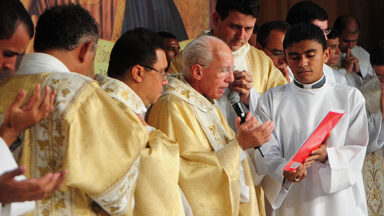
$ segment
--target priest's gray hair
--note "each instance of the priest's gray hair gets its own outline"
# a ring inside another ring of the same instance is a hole
[[[223,41],[218,38],[213,36],[204,35],[198,37],[188,44],[182,52],[183,64],[183,69],[182,69],[184,77],[189,78],[190,74],[190,70],[194,64],[199,64],[205,66],[209,66],[212,61],[214,57],[227,55],[225,49],[221,49],[218,47],[228,46]]]

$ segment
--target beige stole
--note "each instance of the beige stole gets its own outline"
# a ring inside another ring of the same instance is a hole
[[[216,109],[215,105],[193,89],[193,88],[184,82],[173,78],[172,77],[167,91],[163,95],[172,94],[176,96],[193,106],[195,114],[199,123],[215,152],[216,152],[221,165],[224,169],[229,179],[230,185],[231,203],[234,214],[238,211],[240,202],[239,197],[240,192],[239,171],[240,170],[239,163],[233,163],[234,160],[227,160],[228,154],[233,156],[233,151],[239,151],[237,147],[237,141],[234,137],[230,138],[223,126],[222,122],[217,117]],[[223,147],[227,145],[231,147],[230,143],[234,147],[227,148]],[[240,161],[239,157],[236,161]],[[239,154],[237,154],[238,158]]]
[[[150,131],[149,140],[146,147],[142,149],[140,162],[139,175],[135,192],[135,202],[134,215],[146,215],[150,216],[155,215],[164,215],[177,216],[184,215],[184,210],[180,195],[178,183],[179,175],[179,151],[177,143],[167,138],[165,134],[158,130]],[[108,93],[113,98],[121,102],[127,107],[138,114],[144,114],[146,111],[145,105],[139,96],[127,85],[121,81],[97,74],[95,79],[99,82],[102,89]]]
[[[96,83],[88,78],[72,73],[42,73],[31,75],[16,75],[0,83],[0,113],[4,113],[19,90],[24,89],[28,93],[27,98],[33,93],[36,84],[40,83],[42,87],[47,86],[53,87],[57,92],[53,111],[49,117],[33,127],[26,130],[23,135],[23,144],[19,164],[27,165],[26,177],[40,177],[49,172],[57,172],[65,168],[68,172],[64,182],[60,189],[46,198],[36,202],[35,215],[93,215],[106,213],[99,206],[111,214],[129,214],[132,210],[133,195],[138,175],[139,159],[139,148],[149,137],[136,132],[142,129],[137,126],[138,119],[132,112],[127,114],[125,118],[116,118],[122,111],[116,106],[110,105],[115,102],[101,90]],[[116,130],[118,124],[120,128],[125,128],[130,131],[122,133]],[[110,138],[106,134],[114,134]],[[97,201],[97,205],[92,201]]]

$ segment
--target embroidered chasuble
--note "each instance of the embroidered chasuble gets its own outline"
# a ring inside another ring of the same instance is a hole
[[[234,59],[234,70],[247,70],[252,76],[253,81],[250,93],[249,109],[252,113],[257,108],[258,100],[261,94],[262,94],[269,89],[275,87],[288,83],[288,82],[278,69],[273,64],[272,60],[262,51],[246,43],[246,44],[237,50],[232,52]],[[236,132],[235,119],[236,121],[237,116],[227,98],[230,91],[227,88],[222,97],[214,102],[218,106],[231,128]],[[170,73],[182,73],[182,51],[172,60],[169,70]],[[256,192],[260,212],[264,212],[264,194],[262,188],[259,184],[259,181],[255,181],[256,187]],[[249,150],[248,152],[254,162],[262,160],[261,155],[253,150]],[[189,40],[180,42],[181,50],[189,43],[193,40]],[[259,178],[255,168],[252,167],[254,178]],[[207,31],[203,31],[200,35],[211,35],[211,32]],[[249,166],[254,166],[251,162]]]
[[[0,103],[1,123],[4,114],[19,90],[24,89],[28,93],[27,98],[34,92],[36,84],[40,83],[41,87],[49,86],[57,91],[53,110],[47,119],[43,120],[35,126],[27,129],[21,136],[22,143],[20,155],[16,157],[20,165],[27,165],[26,177],[31,178],[44,176],[48,172],[57,172],[64,169],[68,171],[66,178],[59,190],[42,200],[37,201],[34,215],[90,215],[105,214],[104,210],[112,215],[132,215],[133,195],[138,174],[140,151],[148,141],[146,130],[135,113],[129,110],[122,110],[113,99],[102,90],[96,82],[87,77],[74,73],[70,73],[63,63],[52,56],[41,53],[36,53],[25,56],[18,72],[14,76],[0,82]]]
[[[242,151],[236,139],[235,134],[230,128],[218,108],[210,101],[196,91],[181,77],[180,80],[175,78],[170,78],[169,83],[164,92],[162,97],[153,105],[147,115],[148,123],[161,130],[171,139],[173,139],[179,144],[180,164],[180,169],[179,184],[191,206],[194,215],[208,216],[219,215],[259,215],[259,211],[255,194],[252,177],[247,159],[240,160],[245,154],[241,153]],[[241,196],[245,190],[247,191],[246,196]]]
[[[384,151],[383,147],[384,143],[384,136],[383,121],[380,107],[380,103],[382,90],[382,85],[378,79],[376,77],[363,84],[361,91],[366,101],[366,107],[368,119],[369,141],[363,168],[363,175],[368,211],[368,215],[384,215]]]
[[[145,147],[142,149],[140,159],[139,175],[135,192],[135,202],[134,215],[145,216],[160,215],[179,216],[184,215],[184,211],[179,190],[178,182],[179,178],[179,154],[178,145],[173,141],[169,139],[159,130],[154,129],[149,133],[149,140]],[[96,75],[96,79],[99,83],[102,89],[108,93],[113,98],[124,104],[124,109],[129,109],[138,114],[145,114],[146,110],[144,103],[138,95],[127,85],[121,81],[100,75]]]

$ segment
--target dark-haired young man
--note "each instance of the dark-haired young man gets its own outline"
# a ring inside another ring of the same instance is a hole
[[[149,30],[142,28],[136,28],[125,33],[119,38],[112,49],[107,76],[96,75],[96,79],[100,84],[101,88],[105,90],[110,96],[126,105],[126,108],[131,110],[139,115],[145,116],[148,106],[155,103],[161,95],[164,86],[168,84],[167,61],[165,53],[165,46],[162,38],[157,34]],[[161,131],[147,125],[148,130],[149,140],[147,145],[143,147],[141,154],[140,165],[140,171],[135,192],[135,203],[134,214],[143,216],[160,215],[192,215],[190,207],[178,185],[180,168],[179,157],[179,149],[177,143],[169,139]]]
[[[138,173],[139,157],[140,151],[147,141],[146,129],[136,114],[128,110],[124,112],[92,79],[79,74],[87,74],[92,63],[95,53],[95,47],[98,37],[98,30],[96,22],[86,10],[77,5],[68,5],[50,8],[41,15],[37,24],[34,48],[36,52],[25,56],[16,74],[8,79],[2,81],[0,88],[0,113],[4,113],[17,92],[22,88],[29,92],[35,87],[35,83],[39,83],[43,86],[49,86],[57,91],[53,112],[44,120],[24,132],[22,137],[23,147],[19,160],[24,163],[28,169],[27,177],[40,177],[49,172],[55,172],[63,169],[67,170],[68,174],[62,187],[57,191],[39,201],[34,212],[35,215],[91,215],[98,214],[103,208],[109,214],[132,215],[133,194]]]
[[[292,6],[288,13],[285,21],[291,25],[295,25],[301,23],[311,23],[320,27],[323,32],[326,39],[327,39],[327,35],[330,31],[329,27],[328,26],[328,14],[323,8],[316,4],[312,2],[308,1],[301,1]]]
[[[25,129],[34,125],[42,119],[47,117],[52,108],[55,93],[50,91],[48,87],[45,88],[45,96],[41,97],[41,90],[40,86],[36,86],[36,90],[32,97],[23,105],[21,105],[22,101],[26,98],[26,94],[23,90],[19,92],[8,108],[7,106],[5,115],[0,115],[3,122],[0,127],[0,201],[3,205],[0,206],[0,215],[17,215],[26,213],[34,208],[33,203],[26,204],[22,203],[7,205],[4,204],[29,200],[36,200],[47,196],[58,188],[64,179],[65,172],[52,174],[48,173],[44,176],[40,178],[36,178],[26,179],[21,176],[25,171],[25,167],[18,168],[16,163],[9,148],[17,138]],[[34,29],[32,21],[28,13],[23,6],[20,1],[7,1],[0,1],[0,81],[7,78],[14,73],[17,66],[17,60],[21,58],[30,40],[34,33]]]
[[[175,35],[171,33],[167,32],[158,32],[158,35],[164,40],[165,46],[165,51],[167,59],[168,65],[169,66],[174,57],[178,54],[180,50],[180,46],[178,41]],[[168,66],[167,69],[168,71]]]
[[[23,6],[19,1],[14,1],[6,0],[1,2],[0,12],[1,16],[0,21],[0,80],[5,77],[10,76],[10,73],[15,72],[17,60],[24,54],[26,48],[30,40],[34,34],[34,27],[31,19],[28,13]]]
[[[327,39],[327,34],[329,34],[330,30],[328,26],[328,15],[326,11],[321,7],[313,2],[307,1],[302,1],[295,4],[289,11],[287,15],[286,20],[290,25],[294,25],[300,23],[311,23],[321,28],[326,39]],[[339,76],[334,74],[332,68],[325,64],[323,66],[323,71],[328,81],[333,82],[342,83],[346,84],[347,82],[344,76]]]
[[[289,83],[293,78],[293,76],[289,70],[286,63],[284,58],[283,43],[284,37],[287,31],[290,27],[290,25],[283,21],[272,21],[263,24],[260,28],[258,34],[256,47],[259,49],[264,51],[272,60],[274,64],[281,72],[288,81]]]
[[[325,63],[331,67],[337,65],[337,64],[339,60],[340,52],[341,54],[339,47],[339,32],[334,29],[333,28],[327,36],[328,37],[327,42],[327,47],[329,50],[330,51],[328,61]],[[346,72],[348,73],[352,72],[350,71]]]
[[[325,79],[323,72],[323,64],[327,60],[326,42],[323,32],[319,27],[310,23],[294,25],[287,33],[284,40],[284,52],[295,79],[292,83],[269,90],[260,98],[257,112],[263,121],[270,120],[277,123],[272,138],[266,145],[269,149],[265,154],[265,161],[268,168],[268,174],[278,182],[281,189],[279,195],[269,197],[273,208],[281,215],[288,216],[353,215],[358,216],[367,215],[367,207],[361,170],[363,165],[368,139],[368,132],[364,98],[356,88],[332,83]],[[316,128],[328,112],[333,110],[342,110],[344,115],[318,149],[312,151],[311,156],[293,172],[283,171],[283,168]]]

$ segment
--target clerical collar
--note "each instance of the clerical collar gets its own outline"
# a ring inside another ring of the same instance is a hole
[[[307,89],[312,89],[321,88],[325,83],[326,79],[324,75],[323,76],[320,80],[319,80],[314,83],[310,84],[303,84],[299,82],[295,79],[294,78],[294,83],[297,87]]]

